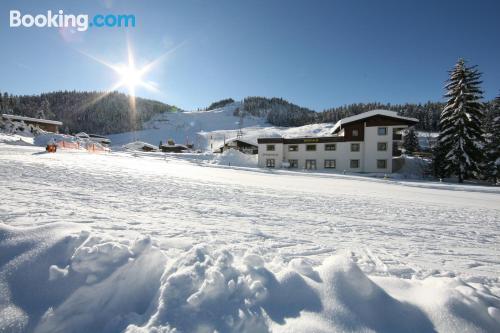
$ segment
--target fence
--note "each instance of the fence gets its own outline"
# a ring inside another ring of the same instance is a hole
[[[72,142],[64,141],[65,140],[57,142],[57,144],[58,148],[65,149],[75,149],[77,150],[84,149],[92,153],[99,153],[110,152],[110,149],[103,146],[99,144],[87,142],[83,143],[78,142]]]

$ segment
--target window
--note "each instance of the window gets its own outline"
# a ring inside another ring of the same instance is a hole
[[[386,169],[387,167],[387,160],[377,160],[377,168],[380,169]]]
[[[351,169],[355,169],[359,168],[359,160],[355,159],[356,160],[350,160],[350,167]]]
[[[387,127],[378,127],[378,135],[387,135]]]
[[[356,143],[352,143],[351,146],[351,152],[358,152],[360,149],[360,145]]]
[[[306,151],[316,151],[316,145],[314,144],[310,145],[306,145]]]
[[[308,169],[316,169],[316,160],[306,160],[305,163],[305,168]]]
[[[336,168],[336,160],[325,160],[324,163],[324,168],[334,168],[332,169]]]
[[[275,159],[266,159],[266,167],[270,168],[274,168],[275,166]]]
[[[359,132],[358,129],[353,129],[352,131],[352,135],[353,137],[357,137],[359,136]]]
[[[387,143],[383,142],[379,142],[377,145],[377,150],[380,151],[387,151]]]
[[[298,145],[290,145],[288,148],[289,151],[298,151]]]
[[[267,145],[266,149],[268,150],[266,151],[275,151],[275,145]]]
[[[336,144],[325,144],[325,150],[328,151],[335,151],[336,149]]]
[[[298,168],[298,160],[296,159],[290,159],[288,160],[289,166],[289,168]]]

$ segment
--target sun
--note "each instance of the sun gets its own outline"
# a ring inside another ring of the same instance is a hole
[[[136,67],[134,58],[133,53],[131,49],[130,44],[128,44],[128,64],[122,64],[109,66],[119,75],[119,80],[114,87],[115,89],[124,86],[128,88],[129,95],[132,97],[135,97],[135,93],[136,87],[140,86],[152,89],[151,85],[144,81],[143,77],[146,73],[150,71],[152,66],[148,64],[140,68]]]
[[[135,68],[134,64],[130,64],[126,65],[118,66],[115,69],[120,78],[118,85],[120,86],[124,86],[128,87],[129,93],[130,95],[135,97],[135,88],[138,86],[143,86],[146,84],[142,78],[144,73],[140,70]]]
[[[164,95],[164,92],[160,91],[156,83],[148,79],[147,76],[158,65],[166,59],[168,55],[174,52],[183,45],[185,45],[185,40],[162,54],[158,57],[144,64],[144,63],[137,67],[135,61],[131,43],[127,38],[127,57],[125,62],[115,63],[111,63],[93,55],[79,50],[80,53],[114,71],[117,77],[117,81],[97,98],[91,101],[89,105],[94,103],[120,88],[126,88],[128,91],[129,98],[132,114],[136,112],[135,102],[136,98],[136,89],[140,87],[157,94]]]

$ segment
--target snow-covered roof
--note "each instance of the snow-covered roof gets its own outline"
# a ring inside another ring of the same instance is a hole
[[[161,147],[171,147],[171,148],[175,147],[179,147],[187,149],[189,148],[185,145],[179,144],[173,144],[173,145],[166,143],[167,144],[162,144]]]
[[[414,118],[399,116],[396,111],[382,110],[373,110],[356,115],[344,118],[338,121],[334,126],[331,133],[334,133],[340,128],[344,125],[350,123],[357,121],[374,116],[379,115],[413,122],[418,122],[418,119]]]
[[[253,137],[251,138],[232,138],[226,141],[227,142],[236,141],[240,141],[249,145],[256,146],[257,146],[257,138],[253,138]]]
[[[87,138],[91,137],[86,133],[84,132],[80,132],[74,135],[77,137],[82,138]]]
[[[234,137],[233,138],[227,139],[225,143],[227,144],[229,142],[235,141],[239,141],[245,143],[249,145],[258,146],[257,139],[257,138],[252,137],[248,138]],[[219,148],[225,145],[223,143]]]
[[[27,117],[15,115],[6,114],[2,114],[2,117],[6,119],[22,121],[26,121],[40,123],[56,125],[61,126],[63,123],[59,121],[50,120],[44,119],[40,119]]]
[[[156,150],[158,149],[158,147],[148,143],[140,141],[135,141],[122,146],[124,147],[124,148],[132,150],[143,149],[141,148],[145,147]]]

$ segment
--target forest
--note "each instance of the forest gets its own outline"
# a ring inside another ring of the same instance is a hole
[[[136,113],[132,110],[129,97],[125,94],[117,92],[104,93],[98,92],[57,91],[38,95],[12,95],[5,92],[0,94],[0,112],[39,118],[55,119],[63,122],[64,126],[61,130],[68,133],[86,132],[103,135],[138,130],[142,128],[143,124],[156,115],[165,112],[171,112],[180,111],[177,107],[157,101],[136,97]],[[254,96],[244,98],[242,107],[235,111],[235,116],[252,116],[265,118],[271,125],[284,127],[299,126],[316,123],[334,123],[343,118],[375,109],[384,109],[396,111],[403,116],[418,118],[419,122],[415,129],[419,130],[437,132],[439,128],[439,117],[446,103],[438,102],[428,102],[421,104],[387,104],[375,102],[371,103],[357,103],[331,108],[318,112],[289,102],[282,98],[270,98]],[[204,110],[212,110],[235,102],[230,97],[213,103]],[[485,120],[490,119],[487,114],[491,109],[492,102],[485,102]]]
[[[377,103],[379,102],[367,103],[355,103],[327,109],[319,112],[293,104],[281,98],[249,97],[244,99],[243,108],[244,114],[261,117],[266,117],[269,123],[276,126],[299,126],[316,123],[334,123],[343,118],[351,116],[375,109],[382,109],[396,111],[403,116],[416,118],[420,121],[416,126],[416,130],[435,132],[439,131],[439,121],[441,112],[445,106],[445,102],[430,102],[415,104],[409,103],[403,104]],[[493,109],[493,101],[484,102],[485,120],[490,119],[489,115]]]
[[[15,114],[29,117],[51,119],[62,121],[64,125],[61,131],[67,133],[73,133],[84,132],[103,135],[131,131],[141,129],[144,123],[159,113],[178,111],[176,107],[156,101],[136,97],[135,110],[131,105],[129,96],[118,92],[111,92],[107,93],[94,91],[90,92],[64,91],[58,91],[36,95],[12,95],[5,92],[0,94],[0,113]]]

